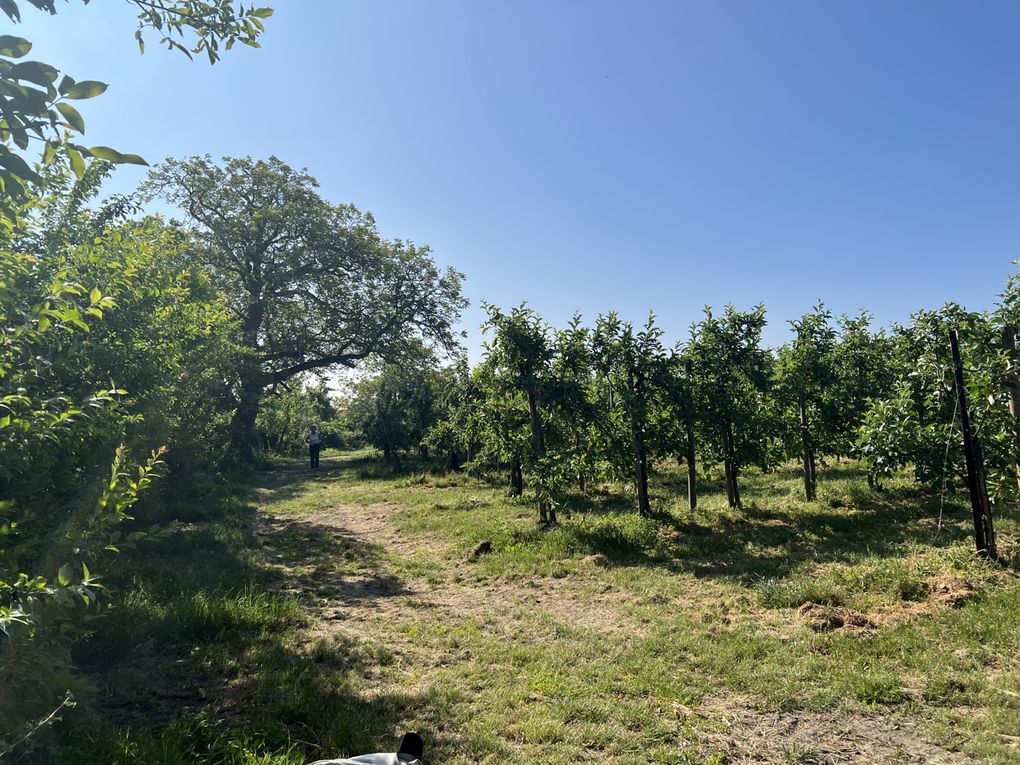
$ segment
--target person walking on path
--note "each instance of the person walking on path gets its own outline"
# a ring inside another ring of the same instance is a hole
[[[319,426],[312,424],[305,439],[309,446],[310,468],[314,470],[319,468],[319,458],[322,442],[321,434],[318,429]]]

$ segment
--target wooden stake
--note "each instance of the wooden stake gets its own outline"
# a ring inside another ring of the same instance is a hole
[[[976,550],[982,555],[993,559],[997,557],[995,539],[983,467],[983,456],[979,439],[970,421],[957,330],[950,330],[949,335],[955,374],[955,381],[966,462],[968,487],[971,499],[975,530]]]

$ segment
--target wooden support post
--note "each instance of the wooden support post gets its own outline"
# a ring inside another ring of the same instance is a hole
[[[997,557],[995,539],[983,467],[983,456],[979,439],[970,421],[957,330],[950,330],[949,335],[955,374],[955,382],[959,405],[960,422],[962,430],[967,471],[967,479],[974,519],[976,548],[979,554],[993,559]]]

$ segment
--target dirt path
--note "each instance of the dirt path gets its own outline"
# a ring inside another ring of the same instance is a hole
[[[624,608],[629,595],[594,581],[543,578],[527,581],[476,581],[471,562],[449,555],[436,538],[402,534],[393,517],[404,508],[391,502],[366,505],[341,505],[299,515],[265,515],[259,529],[269,561],[279,570],[284,588],[308,601],[316,621],[307,634],[310,642],[337,635],[374,639],[423,669],[420,683],[430,682],[429,669],[471,659],[453,650],[444,655],[426,654],[416,641],[394,626],[414,622],[479,622],[497,633],[528,612],[611,636],[642,629]],[[677,705],[678,711],[698,721],[704,751],[725,751],[729,763],[929,763],[949,765],[969,765],[977,761],[927,742],[916,723],[875,715],[832,711],[763,713],[754,709],[752,700],[729,696],[706,697],[695,709]],[[393,556],[435,566],[442,561],[438,576],[394,574]]]
[[[627,595],[599,585],[584,586],[566,579],[542,577],[524,583],[517,581],[477,582],[473,564],[466,560],[452,564],[445,558],[442,576],[431,581],[426,577],[380,575],[380,569],[387,569],[382,556],[366,555],[374,565],[325,572],[321,566],[302,577],[302,564],[289,560],[273,547],[272,538],[282,533],[307,538],[327,533],[336,549],[367,549],[414,560],[434,561],[445,549],[432,537],[400,534],[391,517],[403,508],[390,502],[367,505],[343,505],[297,516],[264,518],[260,530],[271,558],[288,579],[297,574],[305,586],[296,590],[315,599],[314,607],[323,620],[363,629],[384,620],[406,619],[411,612],[425,613],[430,620],[461,621],[480,618],[495,625],[523,610],[535,609],[589,630],[611,633],[638,626],[618,609]]]

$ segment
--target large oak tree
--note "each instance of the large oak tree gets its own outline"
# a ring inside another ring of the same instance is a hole
[[[424,341],[450,350],[456,343],[454,327],[466,302],[461,295],[462,275],[453,269],[441,270],[432,259],[429,248],[398,240],[388,241],[379,236],[373,217],[348,204],[333,205],[318,194],[315,178],[276,159],[226,158],[218,165],[207,157],[168,160],[152,172],[146,188],[184,211],[194,236],[196,257],[215,275],[237,319],[237,341],[240,351],[236,387],[236,406],[231,425],[231,454],[242,459],[250,456],[255,444],[255,420],[264,392],[300,374],[356,364],[371,356],[395,361]]]

